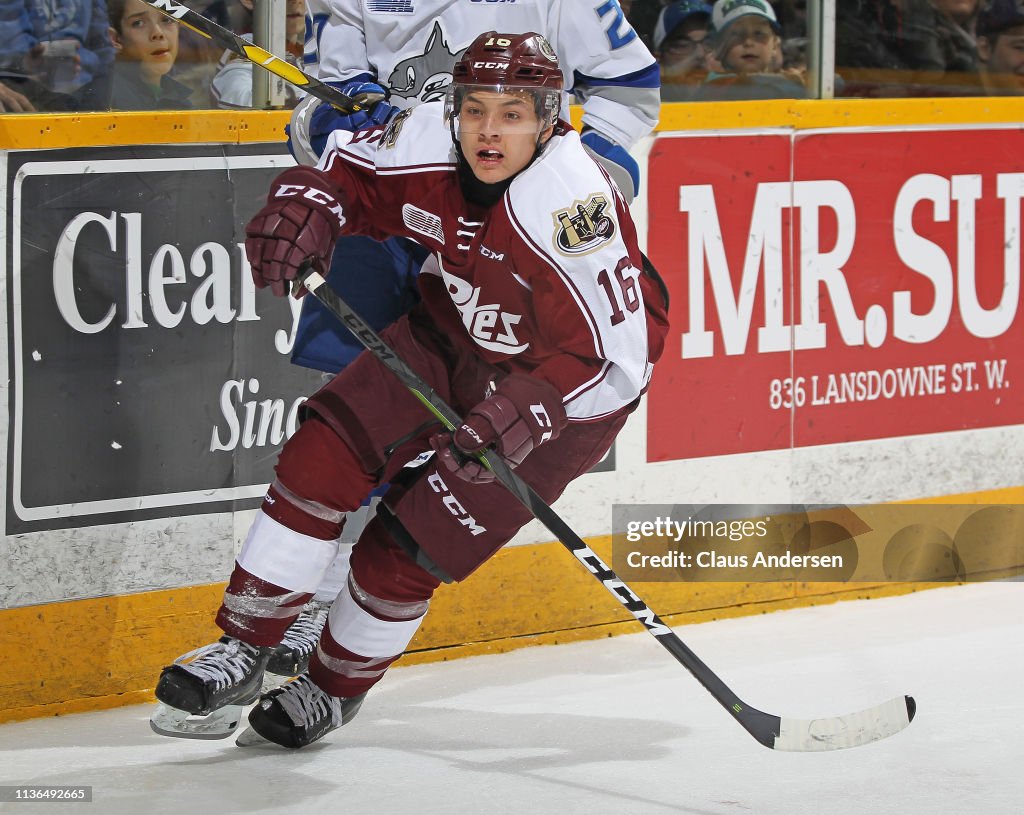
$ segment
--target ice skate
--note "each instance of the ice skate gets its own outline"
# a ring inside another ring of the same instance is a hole
[[[293,749],[307,746],[354,718],[365,697],[366,693],[350,698],[331,697],[312,682],[307,674],[303,673],[296,679],[263,695],[256,706],[250,711],[248,719],[250,727],[241,733],[235,742],[240,746],[247,747],[270,743]]]
[[[297,676],[307,671],[310,657],[315,650],[329,613],[330,603],[314,600],[307,604],[295,622],[287,629],[283,641],[274,648],[267,665],[267,678],[264,683],[264,691],[279,685],[289,678]]]
[[[226,738],[237,728],[244,706],[255,701],[259,693],[265,668],[271,649],[248,644],[229,636],[224,636],[219,641],[185,654],[163,669],[155,693],[160,703],[150,718],[151,728],[158,734],[175,737],[209,739]]]

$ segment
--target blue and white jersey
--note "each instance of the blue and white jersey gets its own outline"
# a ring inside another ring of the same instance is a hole
[[[307,0],[312,23],[305,55],[305,68],[323,81],[345,81],[368,74],[391,90],[391,103],[403,108],[442,98],[455,62],[478,35],[490,30],[506,33],[536,32],[545,36],[554,46],[563,70],[565,84],[584,105],[583,124],[627,149],[655,127],[660,105],[660,81],[657,63],[625,18],[617,0]]]

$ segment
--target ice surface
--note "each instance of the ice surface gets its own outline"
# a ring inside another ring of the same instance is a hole
[[[0,804],[0,811],[31,815],[52,811],[102,815],[232,815],[236,813],[408,815],[508,813],[512,815],[628,815],[752,813],[756,815],[1018,815],[1024,811],[1024,694],[1024,583],[994,583],[937,589],[897,598],[843,603],[678,628],[678,633],[746,702],[774,714],[802,718],[851,712],[906,692],[917,698],[918,716],[908,729],[883,742],[835,753],[800,754],[772,752],[751,739],[659,644],[646,634],[396,669],[373,691],[356,721],[306,750],[240,749],[232,742],[161,738],[148,729],[149,705],[0,726],[0,784],[92,785],[93,804]]]

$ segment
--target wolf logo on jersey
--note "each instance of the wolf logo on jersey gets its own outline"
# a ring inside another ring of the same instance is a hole
[[[615,230],[615,223],[605,212],[610,204],[604,194],[592,194],[584,202],[576,201],[573,207],[551,213],[556,226],[554,241],[559,251],[568,255],[577,255],[589,253],[613,237]]]
[[[387,82],[392,94],[408,99],[418,99],[423,102],[437,101],[444,98],[445,90],[452,80],[452,68],[466,49],[461,49],[457,52],[450,51],[439,21],[435,21],[425,49],[423,53],[405,59],[397,63]]]

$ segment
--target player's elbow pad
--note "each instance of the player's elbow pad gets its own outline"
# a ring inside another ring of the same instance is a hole
[[[622,192],[630,201],[639,194],[640,180],[640,169],[638,164],[626,149],[608,139],[595,130],[584,130],[581,136],[581,141],[585,147],[589,149],[608,171],[619,187]]]

